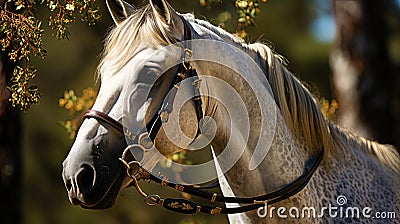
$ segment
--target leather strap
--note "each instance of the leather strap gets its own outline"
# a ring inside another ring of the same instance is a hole
[[[317,160],[310,169],[305,169],[304,173],[298,178],[281,189],[263,195],[252,197],[230,197],[220,196],[215,193],[212,193],[197,189],[191,186],[175,184],[159,178],[149,173],[149,179],[155,182],[178,190],[198,197],[210,200],[212,202],[232,203],[251,204],[249,205],[232,208],[225,208],[201,205],[189,200],[178,198],[166,198],[164,202],[160,201],[160,203],[163,207],[172,211],[189,214],[190,213],[199,212],[212,214],[218,211],[221,214],[230,214],[246,212],[265,206],[266,203],[270,205],[286,199],[296,194],[305,188],[313,175],[319,166],[323,158],[324,150],[322,149],[317,158]],[[191,209],[186,209],[185,204],[198,209],[193,210]]]
[[[110,115],[105,114],[105,113],[94,110],[87,110],[84,115],[83,117],[86,118],[94,118],[112,127],[116,130],[123,135],[124,135],[124,128],[122,124],[109,116]]]

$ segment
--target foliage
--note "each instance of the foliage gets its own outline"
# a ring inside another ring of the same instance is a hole
[[[336,119],[336,111],[339,107],[339,106],[336,100],[334,100],[334,99],[330,101],[324,98],[321,98],[320,101],[320,110],[324,116],[330,120],[335,121]]]
[[[59,99],[59,106],[65,108],[69,113],[68,120],[64,121],[60,121],[59,123],[68,133],[70,138],[74,140],[79,122],[80,123],[83,113],[90,108],[93,104],[95,100],[97,95],[96,91],[91,88],[87,88],[82,91],[82,96],[76,96],[74,90],[69,90],[64,92],[64,96]]]
[[[239,27],[239,31],[244,30],[247,26],[254,25],[255,23],[255,19],[256,15],[260,12],[259,5],[259,0],[236,0],[235,2],[235,6],[237,10],[238,14],[238,19],[237,19]],[[267,0],[262,0],[262,2],[267,2]]]
[[[40,95],[36,86],[28,86],[29,80],[34,79],[36,75],[36,70],[33,65],[28,63],[24,69],[24,67],[16,66],[13,73],[11,80],[13,83],[11,87],[9,87],[12,93],[10,100],[11,100],[13,106],[20,105],[23,110],[27,110],[31,104],[38,103]]]
[[[20,66],[16,66],[11,78],[12,85],[8,89],[12,92],[10,100],[13,106],[19,105],[24,112],[29,109],[30,105],[39,101],[40,95],[36,86],[29,86],[28,84],[36,75],[36,69],[30,62],[30,55],[39,56],[45,59],[46,52],[42,47],[42,40],[41,35],[43,31],[41,28],[41,22],[31,16],[26,16],[1,9],[0,14],[2,22],[0,26],[0,43],[2,47],[2,51],[8,51],[8,57],[14,62],[19,62]]]
[[[234,1],[233,1],[237,14],[237,28],[236,33],[239,37],[244,38],[247,34],[246,29],[250,26],[255,25],[255,19],[258,14],[260,11],[259,7],[260,5],[260,0],[236,0]],[[209,7],[210,4],[216,2],[221,4],[222,0],[199,0],[200,5]],[[226,12],[222,12],[219,17],[224,18],[231,18],[226,16]],[[269,0],[261,0],[262,3],[265,3]]]
[[[31,62],[31,56],[37,56],[43,59],[46,57],[46,51],[43,47],[42,36],[43,32],[42,23],[36,16],[38,4],[47,6],[55,15],[49,16],[49,25],[54,32],[53,35],[60,39],[68,39],[69,31],[68,33],[69,24],[75,21],[78,13],[82,21],[86,22],[90,25],[94,25],[101,17],[96,0],[19,0],[13,1],[9,0],[0,6],[0,15],[2,23],[0,25],[0,38],[1,50],[8,53],[8,57],[14,62],[18,64],[13,73],[11,79],[12,84],[8,88],[11,92],[10,100],[13,106],[18,106],[24,111],[28,111],[32,104],[38,103],[40,98],[40,94],[36,86],[29,85],[29,82],[36,77],[37,70]]]
[[[179,224],[204,224],[208,223],[206,221],[201,219],[201,218],[194,216],[190,216],[180,221]]]
[[[66,0],[63,4],[58,0],[47,0],[47,5],[51,11],[57,11],[56,16],[49,16],[49,26],[55,31],[55,35],[60,39],[68,38],[69,32],[68,33],[69,24],[76,21],[75,13],[78,13],[81,17],[81,21],[86,22],[90,25],[96,25],[94,24],[102,18],[99,12],[99,8],[95,0],[79,0],[71,1]]]

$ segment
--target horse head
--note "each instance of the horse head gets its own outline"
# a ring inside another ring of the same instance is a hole
[[[171,57],[173,52],[159,51],[159,46],[181,41],[184,35],[184,22],[166,1],[160,0],[152,0],[149,5],[139,9],[121,0],[107,0],[107,6],[116,26],[109,35],[102,60],[99,66],[99,72],[101,79],[101,85],[98,96],[93,106],[92,111],[101,111],[104,116],[121,123],[129,123],[129,130],[133,133],[145,127],[158,112],[159,107],[168,91],[177,70],[173,67],[164,72],[165,64],[180,59],[181,55]],[[120,189],[130,184],[118,159],[127,145],[126,136],[114,126],[103,119],[97,119],[93,116],[87,115],[78,132],[74,143],[67,157],[63,163],[63,178],[71,203],[85,208],[98,209],[111,207]],[[182,149],[170,142],[160,130],[156,137],[158,149],[165,149],[163,153],[168,154]],[[193,118],[191,121],[185,121],[191,128],[186,128],[186,135],[194,137],[196,124]],[[188,103],[186,113],[194,113],[193,106]]]

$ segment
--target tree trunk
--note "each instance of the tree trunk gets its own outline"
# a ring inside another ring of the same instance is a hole
[[[0,52],[0,215],[2,224],[16,224],[21,223],[22,212],[21,199],[22,190],[21,179],[21,142],[20,133],[21,129],[20,118],[20,113],[18,109],[12,107],[8,99],[9,97],[9,92],[6,88],[14,67]]]
[[[388,28],[387,16],[389,1],[375,0],[355,0],[351,1],[333,0],[333,10],[336,22],[336,35],[333,49],[331,53],[332,82],[334,95],[339,104],[339,109],[337,115],[338,123],[356,133],[362,136],[384,143],[398,144],[393,133],[395,127],[394,123],[395,119],[393,110],[394,104],[395,78],[393,66],[390,60],[387,46]]]

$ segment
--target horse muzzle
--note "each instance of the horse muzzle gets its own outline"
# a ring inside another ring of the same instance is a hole
[[[122,181],[122,175],[118,175],[111,180],[111,176],[107,178],[108,175],[104,175],[104,171],[98,174],[95,167],[90,164],[84,163],[80,165],[74,170],[73,166],[69,164],[67,158],[63,164],[63,172],[62,174],[64,182],[68,195],[69,200],[71,204],[80,206],[87,209],[104,209],[112,207],[121,187]],[[101,183],[112,183],[106,185]],[[103,179],[110,179],[110,181]]]

